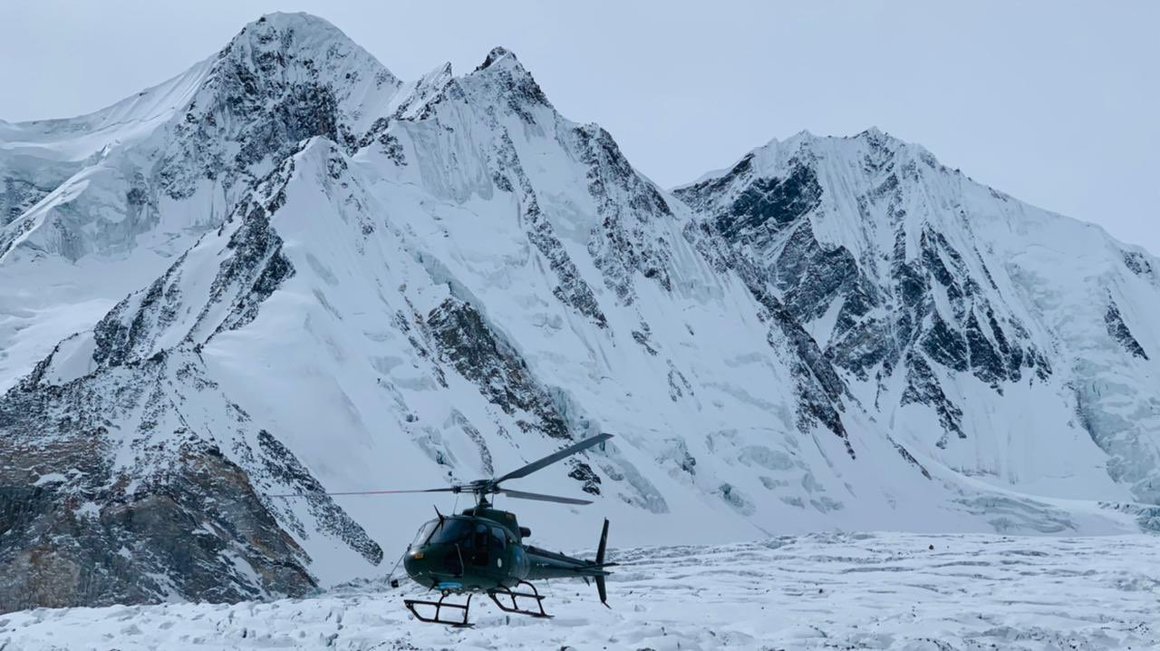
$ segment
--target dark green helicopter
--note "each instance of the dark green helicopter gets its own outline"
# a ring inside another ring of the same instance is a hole
[[[472,493],[477,504],[457,515],[443,515],[436,510],[438,517],[422,525],[406,553],[403,564],[411,579],[423,586],[441,592],[439,600],[404,599],[405,605],[419,621],[469,627],[468,616],[472,595],[485,592],[502,611],[538,617],[551,617],[544,611],[542,595],[530,581],[555,578],[594,579],[601,603],[608,606],[605,579],[610,573],[605,569],[616,564],[604,562],[609,522],[605,518],[595,561],[583,560],[525,544],[523,540],[532,534],[528,528],[520,526],[514,513],[495,509],[488,500],[489,495],[501,494],[514,498],[577,505],[593,503],[588,500],[519,491],[501,487],[503,482],[524,477],[558,461],[610,439],[612,434],[601,434],[582,441],[495,479],[484,479],[443,488],[419,490],[377,491],[338,494],[424,493],[431,492]],[[519,607],[520,599],[535,601],[535,610]],[[444,610],[461,612],[463,617],[451,619],[443,617]],[[464,603],[447,602],[449,596],[467,594]],[[421,614],[420,609],[434,608],[434,614]],[[523,585],[531,592],[517,590]]]

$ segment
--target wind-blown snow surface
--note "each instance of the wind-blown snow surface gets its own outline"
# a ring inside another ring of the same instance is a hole
[[[498,47],[467,75],[440,66],[416,82],[402,82],[328,23],[311,16],[274,14],[249,25],[220,53],[175,79],[105,110],[72,120],[0,125],[4,223],[0,228],[0,477],[0,609],[190,599],[223,601],[296,594],[388,571],[383,565],[432,511],[426,496],[329,498],[324,491],[432,487],[501,473],[599,431],[617,435],[610,443],[522,480],[524,489],[592,496],[590,510],[512,502],[540,544],[569,547],[594,535],[604,514],[621,544],[712,543],[823,529],[1108,534],[1152,526],[1160,411],[1155,378],[1160,332],[1160,262],[1089,227],[1028,207],[941,167],[923,150],[872,131],[847,140],[809,138],[764,147],[728,171],[668,194],[630,166],[607,131],[562,118],[514,55]]]
[[[474,629],[455,629],[417,622],[403,609],[401,597],[422,594],[411,588],[393,590],[383,587],[345,588],[320,598],[228,605],[190,604],[25,611],[0,617],[0,648],[28,651],[99,649],[325,649],[368,651],[372,649],[651,649],[655,650],[762,649],[888,649],[932,651],[1000,649],[1150,649],[1160,645],[1160,621],[1155,606],[1160,588],[1160,553],[1153,537],[1055,538],[1015,538],[990,535],[955,536],[878,534],[870,535],[811,535],[716,547],[660,547],[619,551],[613,558],[625,564],[609,580],[610,610],[600,606],[593,588],[574,581],[551,582],[545,589],[550,621],[503,614],[485,599],[473,600]]]

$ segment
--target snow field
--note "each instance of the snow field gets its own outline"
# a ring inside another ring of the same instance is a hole
[[[3,651],[190,649],[560,649],[684,649],[888,649],[911,650],[1042,649],[1148,649],[1160,646],[1160,616],[1155,608],[1160,581],[1160,548],[1155,537],[1026,538],[987,535],[821,534],[711,547],[678,546],[618,550],[614,559],[623,564],[609,582],[611,610],[600,607],[594,588],[574,580],[541,584],[552,620],[503,615],[485,598],[473,598],[472,629],[456,629],[413,621],[400,598],[423,593],[412,584],[396,590],[367,585],[337,589],[316,598],[235,604],[194,604],[25,611],[0,617],[0,647]]]

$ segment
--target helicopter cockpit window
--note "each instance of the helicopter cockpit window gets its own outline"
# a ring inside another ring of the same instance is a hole
[[[440,520],[432,520],[423,524],[419,529],[410,547],[418,547],[424,545],[438,524]]]
[[[467,521],[451,518],[445,518],[441,520],[437,519],[429,521],[421,527],[412,545],[414,547],[421,546],[427,544],[450,543],[458,542],[470,533],[471,525]]]

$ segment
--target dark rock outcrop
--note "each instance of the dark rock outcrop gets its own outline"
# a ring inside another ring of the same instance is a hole
[[[160,356],[127,366],[110,368],[60,386],[27,381],[0,399],[0,544],[0,612],[38,606],[101,605],[158,601],[175,593],[201,601],[229,601],[273,595],[304,595],[316,587],[302,549],[279,525],[250,479],[256,468],[243,469],[215,444],[207,433],[182,425],[180,401],[188,397],[174,391],[178,376],[197,372],[188,356]],[[137,414],[135,432],[111,432],[112,420],[124,421],[126,414]]]

